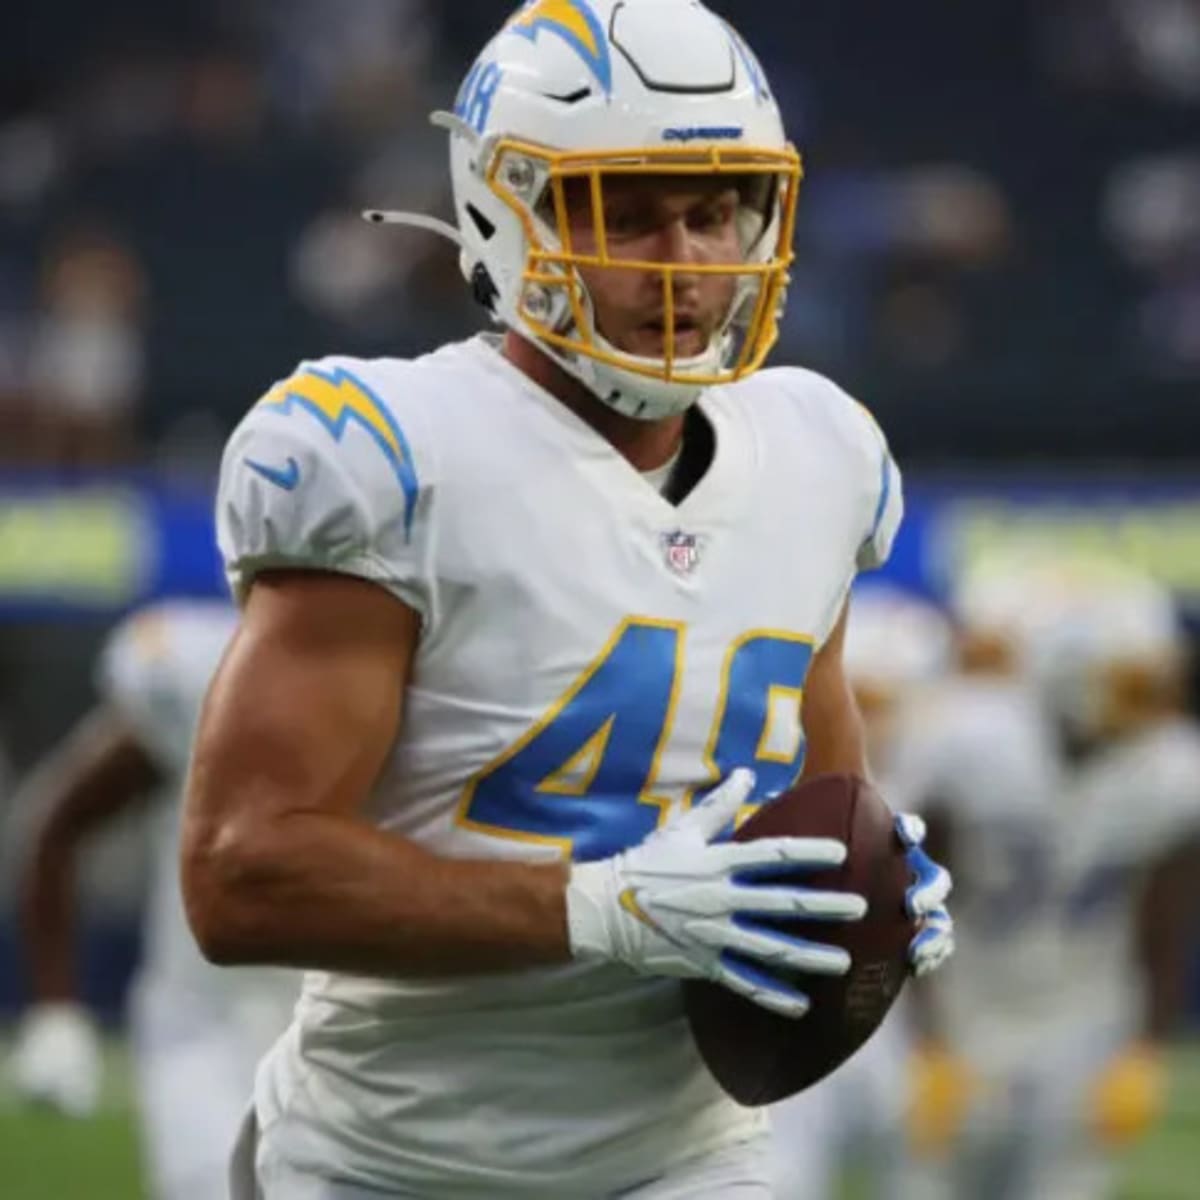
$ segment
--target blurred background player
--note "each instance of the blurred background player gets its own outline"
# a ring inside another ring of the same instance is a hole
[[[236,623],[236,612],[223,602],[175,601],[140,611],[117,627],[104,648],[97,673],[100,702],[23,785],[16,801],[35,808],[37,825],[23,874],[22,916],[35,1003],[21,1021],[12,1053],[11,1071],[20,1097],[75,1117],[86,1117],[95,1106],[101,1081],[100,1043],[89,1015],[79,1002],[76,975],[76,867],[88,839],[130,806],[148,804],[152,852],[144,922],[143,961],[130,1000],[130,1022],[144,1153],[153,1200],[209,1200],[224,1194],[228,1156],[258,1058],[286,1024],[297,987],[293,976],[281,971],[220,972],[202,959],[184,919],[177,874],[180,804],[194,727],[202,699]]]
[[[957,595],[960,669],[904,738],[903,796],[928,814],[931,840],[947,858],[976,866],[961,899],[965,934],[961,963],[934,986],[918,988],[914,1010],[923,1041],[914,1061],[911,1125],[916,1160],[905,1191],[913,1197],[969,1195],[1007,1200],[1100,1200],[1115,1193],[1113,1153],[1145,1130],[1165,1104],[1164,1039],[1179,1026],[1186,988],[1188,952],[1200,913],[1200,733],[1184,712],[1184,657],[1176,614],[1164,591],[1140,574],[1112,562],[1065,561],[1028,551],[981,564]]]
[[[1069,766],[1058,838],[1062,927],[1052,1008],[1059,1093],[1042,1130],[1054,1138],[1039,1185],[1052,1200],[1111,1196],[1115,1187],[1112,1154],[1143,1134],[1164,1110],[1167,1092],[1166,1042],[1180,1030],[1189,976],[1189,951],[1200,925],[1200,726],[1185,712],[1187,657],[1176,608],[1161,586],[1123,564],[1102,560],[1063,564],[1061,585],[1047,584],[1048,606],[1030,633],[1029,660],[1062,741]]]
[[[771,1109],[772,1155],[776,1200],[831,1200],[840,1195],[849,1167],[862,1194],[882,1200],[895,1194],[898,1167],[903,1159],[909,1037],[908,1018],[902,999],[868,1043],[828,1080]],[[948,669],[952,628],[938,607],[903,589],[864,581],[851,596],[844,654],[847,673],[863,716],[871,776],[884,797],[894,802],[891,774],[906,716]]]
[[[926,816],[933,841],[977,869],[963,902],[971,917],[965,966],[944,989],[913,989],[910,1008],[920,1045],[912,1065],[912,1140],[919,1163],[908,1186],[951,1198],[981,1190],[983,1196],[1033,1195],[1005,1178],[1023,1137],[1036,1121],[1021,1089],[1039,1061],[1041,1016],[1052,992],[1050,980],[1058,940],[1056,920],[1046,911],[1045,882],[1030,869],[1055,842],[1054,818],[1061,785],[1058,747],[1037,693],[1023,668],[1017,623],[1037,597],[1008,559],[1004,569],[976,568],[957,588],[952,607],[957,630],[956,669],[905,722],[896,769],[897,792]],[[987,1078],[990,1109],[976,1117],[979,1144],[958,1141],[969,1120],[968,1076]]]

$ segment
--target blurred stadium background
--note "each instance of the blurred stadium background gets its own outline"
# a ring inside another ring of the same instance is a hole
[[[356,214],[366,206],[447,210],[443,143],[424,117],[450,100],[469,61],[507,6],[482,0],[175,0],[170,6],[142,1],[20,0],[0,10],[0,1022],[19,1013],[24,987],[10,905],[24,815],[5,804],[11,785],[90,703],[93,653],[118,614],[155,595],[216,593],[221,586],[210,534],[209,495],[223,437],[245,408],[298,359],[332,352],[408,355],[477,327],[449,249],[431,236],[369,229]],[[974,0],[969,4],[820,0],[793,5],[744,0],[723,7],[763,57],[809,170],[801,200],[797,274],[778,359],[823,369],[865,400],[887,430],[910,482],[911,514],[891,571],[898,580],[936,597],[971,557],[1019,535],[1116,550],[1168,582],[1194,622],[1200,618],[1200,4],[1195,0]],[[142,845],[133,824],[104,837],[86,863],[85,989],[115,1037],[110,1102],[101,1120],[79,1128],[13,1112],[0,1085],[0,1194],[7,1200],[136,1196],[136,1165],[119,1044],[123,993],[136,953]],[[1183,1046],[1172,1117],[1131,1160],[1129,1197],[1195,1196],[1200,1165],[1200,1062]]]

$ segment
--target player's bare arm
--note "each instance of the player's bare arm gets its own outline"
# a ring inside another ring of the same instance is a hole
[[[1200,925],[1200,837],[1192,837],[1168,852],[1152,867],[1143,890],[1137,915],[1136,949],[1146,981],[1145,1010],[1143,1016],[1143,1038],[1152,1043],[1160,1043],[1179,1029],[1187,1004],[1191,958],[1197,929]]]
[[[804,771],[804,778],[831,772],[849,772],[864,776],[868,775],[863,724],[845,668],[843,656],[849,605],[844,605],[831,633],[813,659],[806,682],[802,710],[802,719],[807,744]]]
[[[188,787],[183,845],[183,887],[190,920],[204,953],[221,963],[265,962],[382,975],[468,972],[560,961],[569,957],[564,902],[566,865],[446,860],[367,822],[362,808],[397,733],[419,631],[418,614],[382,589],[358,579],[314,572],[266,574],[252,587],[241,626],[204,708]]]
[[[148,795],[160,776],[156,765],[119,715],[103,705],[86,716],[47,761],[38,768],[16,801],[36,811],[36,829],[20,887],[20,913],[33,993],[39,1004],[72,1001],[76,998],[74,916],[77,855],[86,840],[121,812]]]
[[[148,794],[159,778],[158,770],[126,722],[111,708],[103,704],[86,716],[30,778],[14,801],[33,813],[34,831],[19,886],[19,908],[33,1001],[18,1027],[10,1068],[18,1096],[66,1115],[82,1117],[92,1113],[99,1097],[101,1066],[98,1036],[78,997],[75,963],[76,871],[79,852],[90,837],[117,814]]]

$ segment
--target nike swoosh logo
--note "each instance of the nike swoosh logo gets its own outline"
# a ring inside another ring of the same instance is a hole
[[[637,899],[635,889],[627,886],[618,896],[618,902],[621,908],[643,923],[652,928],[658,929],[653,921],[640,905]]]
[[[269,482],[288,492],[293,491],[299,483],[300,473],[299,465],[295,458],[289,457],[284,468],[273,467],[248,459],[244,460],[247,466]]]

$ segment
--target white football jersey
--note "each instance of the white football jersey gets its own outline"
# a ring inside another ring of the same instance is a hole
[[[811,658],[831,630],[856,570],[885,558],[902,510],[899,476],[874,421],[830,382],[802,370],[769,370],[699,401],[717,436],[710,470],[680,505],[672,505],[597,433],[506,361],[491,338],[476,338],[414,361],[329,359],[303,365],[254,407],[226,447],[219,502],[219,536],[234,591],[244,593],[259,570],[295,564],[373,579],[421,613],[420,646],[394,751],[368,802],[372,820],[443,855],[538,860],[567,854],[593,861],[641,841],[676,807],[741,764],[757,768],[759,796],[790,784],[803,764],[800,700]],[[696,1153],[755,1134],[762,1117],[727,1100],[702,1066],[685,1026],[678,981],[640,977],[620,966],[575,964],[462,979],[375,979],[310,974],[294,1027],[260,1069],[257,1102],[265,1149],[304,1170],[413,1195],[596,1196],[631,1186]]]

